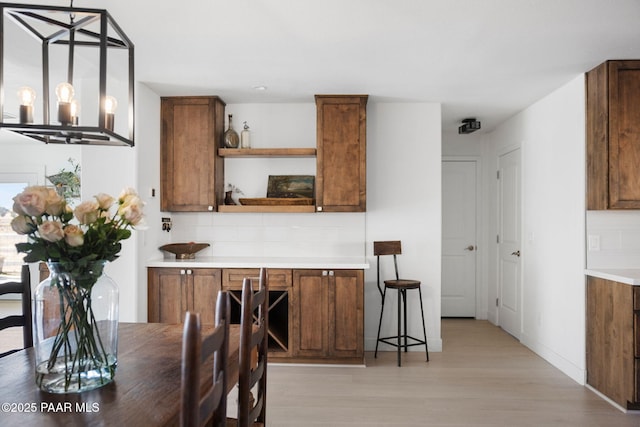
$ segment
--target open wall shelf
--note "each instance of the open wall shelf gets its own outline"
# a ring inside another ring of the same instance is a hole
[[[316,148],[247,148],[243,149],[239,148],[218,148],[218,155],[221,157],[312,157],[316,156],[317,151]]]

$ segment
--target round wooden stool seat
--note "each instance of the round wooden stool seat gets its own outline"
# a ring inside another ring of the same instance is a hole
[[[421,282],[417,280],[403,279],[397,280],[385,280],[384,282],[386,287],[394,289],[415,289],[420,288]]]

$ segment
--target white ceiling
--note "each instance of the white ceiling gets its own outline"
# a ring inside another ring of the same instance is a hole
[[[106,8],[135,44],[136,80],[146,83],[161,95],[219,95],[228,103],[265,102],[312,102],[315,93],[370,94],[370,102],[437,102],[442,104],[444,131],[455,130],[464,117],[477,117],[486,131],[604,60],[640,58],[640,0],[216,0],[135,0],[131,1],[75,0],[75,7]],[[67,1],[35,0],[23,2],[69,6]],[[256,91],[253,86],[266,85],[267,91]]]

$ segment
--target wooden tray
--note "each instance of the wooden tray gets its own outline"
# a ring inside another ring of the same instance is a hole
[[[315,203],[315,199],[311,198],[280,198],[269,197],[265,198],[239,198],[240,205],[267,206],[306,205],[312,205]]]
[[[175,254],[176,259],[194,259],[197,252],[211,245],[208,243],[200,243],[190,242],[188,243],[176,243],[163,245],[158,249],[165,251]]]

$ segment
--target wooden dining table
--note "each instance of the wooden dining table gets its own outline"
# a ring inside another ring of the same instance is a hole
[[[0,426],[24,425],[31,426],[174,426],[179,424],[181,375],[181,352],[183,324],[142,323],[120,323],[118,334],[118,358],[116,374],[112,383],[92,391],[70,394],[54,394],[41,391],[36,385],[34,372],[35,362],[33,348],[25,349],[0,359]],[[237,384],[240,334],[240,325],[230,325],[228,375],[228,392]],[[203,382],[212,380],[203,375]],[[207,327],[203,326],[203,334],[207,333]]]

